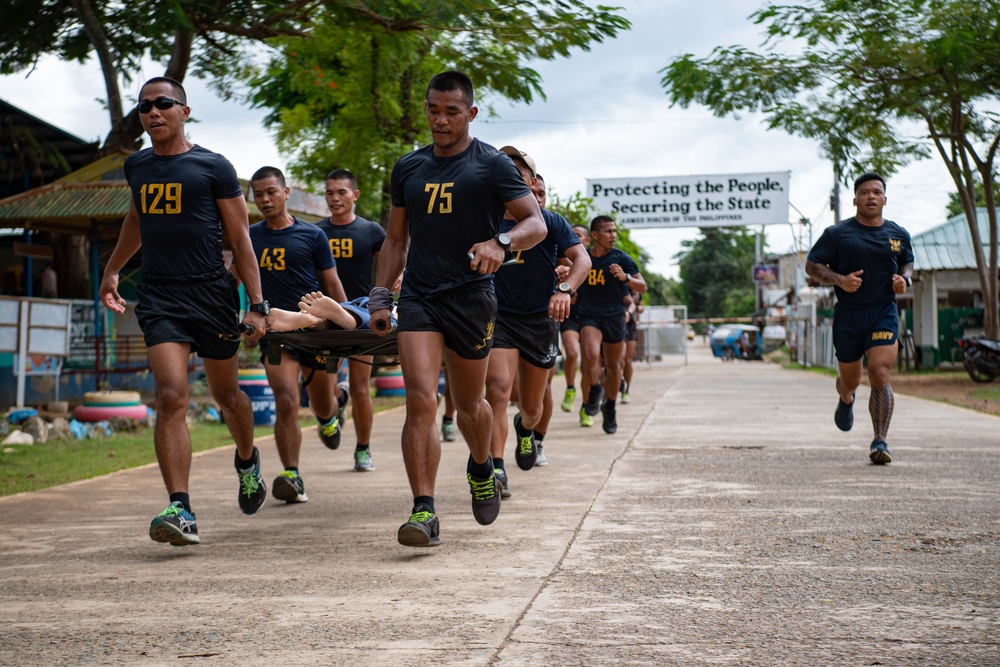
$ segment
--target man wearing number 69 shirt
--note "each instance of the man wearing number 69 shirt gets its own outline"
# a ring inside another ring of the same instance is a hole
[[[137,108],[143,128],[150,136],[152,147],[128,156],[123,167],[132,193],[130,209],[122,224],[117,244],[106,266],[99,295],[106,308],[123,314],[126,301],[118,294],[119,273],[129,259],[142,248],[142,283],[139,287],[136,315],[143,332],[156,387],[154,443],[160,468],[171,502],[151,523],[148,534],[155,541],[181,546],[201,543],[187,490],[192,456],[186,417],[188,402],[188,360],[193,351],[202,358],[211,395],[220,408],[236,445],[239,505],[245,514],[257,513],[267,496],[260,470],[260,456],[253,442],[253,418],[251,400],[239,389],[237,367],[239,297],[235,279],[226,269],[220,244],[225,230],[252,306],[243,322],[255,328],[249,339],[254,341],[264,334],[267,303],[263,300],[258,269],[249,236],[246,201],[232,165],[222,156],[189,142],[183,130],[190,113],[183,85],[171,79],[157,76],[141,86]]]
[[[317,227],[327,235],[332,255],[337,263],[339,275],[348,301],[368,296],[372,286],[373,270],[386,235],[385,230],[378,224],[355,215],[355,205],[360,195],[356,175],[345,169],[336,169],[326,176],[325,199],[331,215],[317,223]],[[356,434],[356,446],[354,454],[354,470],[361,472],[375,470],[370,448],[374,409],[370,393],[373,355],[362,355],[348,360],[349,390],[352,406],[352,418]]]

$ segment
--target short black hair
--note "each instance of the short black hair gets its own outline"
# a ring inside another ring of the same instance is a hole
[[[854,193],[856,193],[862,184],[870,181],[877,180],[881,182],[883,187],[883,192],[886,188],[886,183],[884,178],[876,172],[867,172],[858,177],[854,182]]]
[[[535,177],[536,179],[540,181],[544,181],[545,180],[541,174],[537,173],[536,172]]]
[[[461,72],[450,70],[436,75],[430,80],[425,95],[425,99],[428,97],[431,90],[435,90],[445,92],[449,91],[460,90],[467,107],[471,108],[474,103],[474,88],[471,79]]]
[[[287,187],[283,172],[278,168],[270,166],[265,166],[258,169],[252,176],[250,180],[250,183],[272,177],[277,178],[282,187]]]
[[[325,181],[336,180],[347,180],[351,182],[353,190],[357,190],[357,177],[349,170],[340,168],[332,171],[325,177]]]
[[[169,85],[173,88],[173,93],[186,107],[187,101],[186,92],[182,84],[178,81],[172,78],[163,76],[157,76],[146,81],[140,88],[140,97],[142,89],[149,85],[164,83]]]
[[[606,222],[610,222],[615,225],[615,220],[609,216],[605,215],[599,215],[592,219],[590,226],[590,231],[593,232],[597,231],[599,225]]]

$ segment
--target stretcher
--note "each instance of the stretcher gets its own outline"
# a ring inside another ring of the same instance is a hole
[[[368,355],[393,356],[398,355],[396,332],[394,327],[390,332],[381,337],[369,329],[339,330],[303,330],[283,332],[269,332],[263,337],[268,341],[267,360],[269,364],[280,364],[282,347],[312,357],[325,357],[326,372],[336,373],[339,359]]]

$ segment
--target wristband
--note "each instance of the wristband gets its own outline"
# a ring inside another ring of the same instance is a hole
[[[370,290],[368,306],[369,313],[373,313],[382,310],[391,310],[394,304],[394,300],[392,292],[387,287],[375,287]]]

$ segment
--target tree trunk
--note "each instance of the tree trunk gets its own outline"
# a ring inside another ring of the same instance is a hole
[[[85,234],[51,233],[53,252],[53,266],[57,272],[58,284],[58,294],[60,298],[93,298],[89,266],[90,244],[90,238]]]

